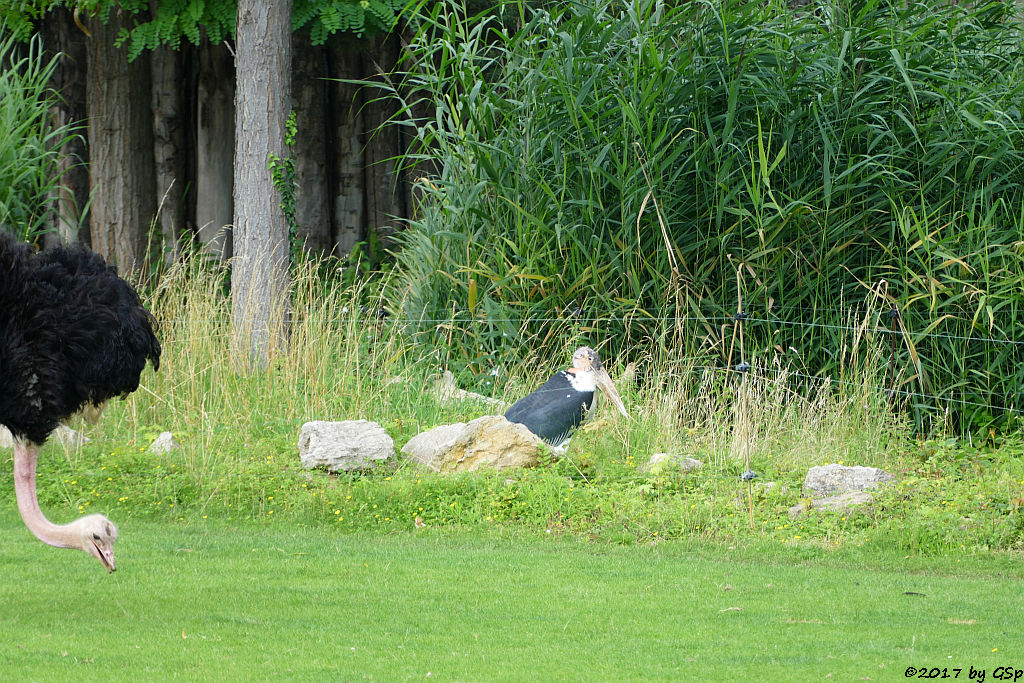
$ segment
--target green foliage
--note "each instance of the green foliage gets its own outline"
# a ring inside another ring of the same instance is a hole
[[[399,16],[410,4],[405,0],[298,0],[293,7],[293,25],[296,30],[309,24],[313,45],[323,44],[329,36],[335,33],[350,33],[358,37],[391,31],[397,24]]]
[[[36,0],[32,2],[0,2],[0,36],[5,37],[9,34],[17,40],[28,41],[35,31],[34,22],[42,17],[48,8],[52,4],[52,0]]]
[[[928,410],[966,430],[992,426],[974,404],[1001,408],[1024,405],[1024,357],[1013,342],[1024,279],[1020,245],[1024,199],[1024,72],[1017,10],[1012,3],[827,3],[814,13],[786,9],[785,3],[645,3],[570,3],[537,10],[515,2],[503,13],[468,17],[453,4],[440,3],[420,17],[400,85],[391,90],[404,109],[396,122],[409,126],[419,143],[407,161],[435,171],[419,184],[423,201],[398,254],[406,318],[416,321],[425,341],[436,340],[437,321],[458,312],[468,368],[477,373],[539,341],[559,347],[576,338],[635,355],[667,353],[729,363],[731,326],[722,325],[740,299],[755,318],[784,320],[784,325],[747,324],[747,357],[766,367],[778,362],[814,375],[842,377],[858,337],[849,322],[871,308],[869,328],[886,327],[885,310],[897,306],[903,327],[893,363],[896,389],[936,396],[911,402],[923,428]]]
[[[282,158],[271,151],[268,156],[268,168],[271,172],[273,185],[280,195],[281,199],[280,206],[284,214],[288,226],[291,257],[290,261],[294,263],[297,255],[302,249],[302,245],[298,243],[297,236],[298,225],[296,215],[296,191],[297,187],[295,165],[294,159],[290,156]],[[294,149],[295,140],[297,133],[296,115],[293,110],[288,116],[285,123],[285,145],[290,150]]]
[[[39,38],[31,38],[23,57],[19,57],[15,36],[0,37],[0,228],[32,242],[52,227],[51,198],[60,184],[60,149],[74,133],[70,127],[54,128],[49,124],[49,109],[57,101],[57,95],[49,87],[50,76],[56,64],[56,59],[45,59]]]
[[[131,59],[148,50],[164,45],[177,49],[183,38],[198,45],[202,35],[215,44],[234,36],[237,17],[237,2],[233,0],[160,0],[152,13],[149,0],[34,0],[34,2],[0,2],[0,21],[18,40],[26,40],[35,30],[34,25],[51,7],[73,6],[84,16],[94,16],[103,22],[107,21],[111,12],[118,9],[132,18],[120,33],[115,44],[127,47]],[[334,33],[345,33],[360,37],[390,31],[396,26],[399,16],[411,6],[406,0],[295,0],[292,12],[293,31],[308,27],[314,44],[323,44]]]
[[[376,231],[369,231],[367,238],[354,244],[346,259],[346,266],[341,270],[342,283],[348,287],[355,287],[361,283],[366,285],[375,280],[380,280],[386,278],[388,273],[387,264],[390,259],[389,255]]]
[[[98,11],[102,20],[113,8],[118,7],[135,17],[133,25],[123,28],[117,40],[118,46],[128,44],[129,55],[132,60],[144,50],[151,50],[161,45],[167,45],[177,50],[183,37],[193,44],[198,44],[203,33],[214,45],[234,35],[237,15],[237,5],[233,0],[162,0],[157,4],[155,13],[149,13],[150,3],[145,0],[89,0],[86,4],[94,11]]]

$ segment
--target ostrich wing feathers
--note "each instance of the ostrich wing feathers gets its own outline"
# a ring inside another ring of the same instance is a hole
[[[37,254],[32,247],[0,234],[0,386],[7,388],[0,395],[0,421],[16,434],[41,444],[56,426],[87,403],[98,403],[134,391],[147,361],[158,367],[161,349],[154,332],[154,321],[133,288],[96,254],[82,247],[55,247]]]

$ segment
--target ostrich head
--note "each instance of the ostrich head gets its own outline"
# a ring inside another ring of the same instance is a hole
[[[109,573],[117,570],[114,558],[113,546],[118,536],[118,531],[115,525],[103,515],[95,514],[79,518],[67,526],[73,527],[79,538],[79,548],[99,560]]]

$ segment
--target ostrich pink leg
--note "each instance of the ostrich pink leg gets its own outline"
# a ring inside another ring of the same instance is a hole
[[[80,548],[75,532],[67,527],[53,524],[43,514],[38,504],[36,489],[36,466],[39,449],[38,444],[16,440],[14,451],[14,474],[17,503],[22,518],[29,529],[38,539],[50,545],[65,548]]]

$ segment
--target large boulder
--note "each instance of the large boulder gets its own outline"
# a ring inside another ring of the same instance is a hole
[[[894,482],[895,476],[878,468],[859,466],[845,466],[837,464],[830,464],[810,468],[805,478],[803,489],[803,495],[811,498],[821,498],[875,488],[883,484]]]
[[[547,447],[545,443],[521,424],[511,423],[503,416],[485,416],[466,423],[459,423],[437,427],[413,437],[402,449],[402,453],[411,460],[439,472],[471,471],[484,467],[503,469],[536,466],[540,455]]]
[[[411,438],[400,451],[411,461],[439,472],[439,464],[444,454],[454,448],[456,442],[467,428],[467,423],[456,423],[447,425],[442,425],[423,432]]]
[[[394,441],[378,423],[363,420],[349,421],[313,421],[302,425],[298,446],[302,466],[308,469],[323,468],[330,472],[365,470],[385,461],[394,456]]]

